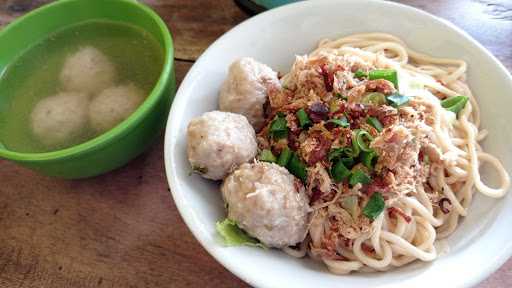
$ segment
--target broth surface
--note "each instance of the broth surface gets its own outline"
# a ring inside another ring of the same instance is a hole
[[[118,74],[118,84],[133,83],[143,91],[146,98],[157,82],[162,69],[164,60],[163,49],[152,35],[137,27],[119,23],[95,20],[81,23],[58,31],[39,43],[26,50],[0,74],[0,98],[5,99],[0,102],[0,144],[12,151],[33,153],[46,152],[63,149],[89,140],[101,134],[88,127],[75,139],[69,139],[69,143],[56,147],[49,147],[40,142],[33,134],[31,127],[31,113],[36,104],[43,98],[55,95],[62,90],[59,76],[66,58],[83,47],[91,46],[103,52],[115,66]]]

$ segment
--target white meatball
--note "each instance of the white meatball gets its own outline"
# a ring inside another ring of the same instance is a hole
[[[275,164],[263,162],[259,162],[251,164],[244,164],[225,179],[221,189],[224,200],[228,208],[228,218],[237,222],[239,226],[252,236],[258,239],[267,246],[279,248],[296,244],[304,240],[308,229],[310,209],[304,187],[299,181],[284,168]]]
[[[117,78],[117,73],[114,64],[102,52],[95,48],[90,46],[86,46],[81,48],[76,52],[67,58],[63,66],[60,76],[61,86],[68,91],[77,91],[89,93],[98,93],[104,89],[114,84]]]
[[[221,88],[219,98],[219,106],[221,111],[227,111],[241,114],[247,117],[249,121],[256,131],[260,130],[264,123],[264,105],[268,98],[267,93],[267,89],[272,86],[281,87],[276,73],[268,66],[258,62],[251,58],[242,58],[232,63],[229,69],[228,77],[224,82]]]
[[[31,114],[31,126],[33,134],[39,141],[47,146],[56,148],[65,145],[73,144],[80,140],[81,135],[84,131],[87,125],[87,108],[89,100],[86,94],[69,92],[64,92],[56,95],[42,99],[34,108]]]
[[[210,179],[217,180],[221,180],[237,166],[251,160],[256,156],[257,150],[257,146],[255,132],[244,116],[230,112],[212,111],[195,118],[189,123],[187,134],[187,149],[188,159],[193,169],[204,177]]]
[[[93,129],[99,132],[104,132],[109,130],[117,125],[130,116],[144,100],[144,92],[132,84],[109,87],[101,92],[98,96],[94,98],[89,108],[89,114],[90,124]]]

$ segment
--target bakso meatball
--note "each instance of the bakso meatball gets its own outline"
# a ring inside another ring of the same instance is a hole
[[[81,48],[76,52],[67,58],[60,74],[60,79],[63,89],[69,91],[77,91],[89,93],[98,93],[108,87],[113,85],[117,79],[117,73],[114,65],[108,58],[108,57],[99,50],[91,46],[87,46]]]
[[[247,117],[250,123],[257,131],[262,128],[264,121],[264,105],[268,98],[267,93],[267,89],[272,86],[281,87],[276,73],[268,66],[258,62],[251,58],[242,58],[232,63],[229,69],[228,76],[221,88],[219,98],[219,106],[221,111],[227,111],[241,114]]]
[[[221,180],[237,166],[251,160],[256,156],[257,150],[255,131],[244,116],[230,112],[212,111],[195,118],[189,123],[187,134],[187,149],[188,159],[194,171],[199,173],[206,178],[216,180]]]
[[[128,84],[111,87],[104,90],[97,96],[93,99],[89,109],[89,114],[90,124],[93,129],[99,132],[104,132],[109,130],[130,116],[144,100],[144,92],[133,84]]]
[[[237,222],[239,226],[252,236],[258,239],[267,246],[279,248],[296,244],[304,240],[308,229],[310,209],[304,187],[299,181],[284,168],[275,164],[263,162],[259,162],[251,164],[244,164],[225,179],[221,188],[224,200],[228,208],[228,218]]]
[[[47,146],[56,148],[65,145],[72,144],[78,142],[87,125],[87,107],[89,103],[89,99],[87,95],[82,93],[65,92],[45,98],[36,104],[31,114],[31,126],[33,134],[39,141]]]

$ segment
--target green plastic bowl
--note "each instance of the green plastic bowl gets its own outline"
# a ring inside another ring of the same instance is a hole
[[[0,144],[0,157],[11,160],[46,175],[69,179],[85,178],[98,175],[122,166],[145,150],[159,135],[165,124],[176,87],[173,61],[174,57],[172,38],[165,24],[157,14],[146,6],[135,1],[127,0],[61,0],[39,8],[18,19],[0,31],[0,72],[22,53],[35,44],[43,40],[50,34],[67,26],[90,20],[107,20],[134,25],[152,34],[162,47],[165,54],[163,67],[159,80],[143,104],[127,119],[111,130],[87,142],[66,149],[45,153],[21,153],[8,150]]]

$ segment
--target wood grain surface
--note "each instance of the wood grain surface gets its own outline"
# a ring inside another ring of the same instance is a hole
[[[44,177],[4,160],[0,160],[0,287],[74,287],[249,287],[216,262],[197,242],[183,222],[170,196],[164,171],[162,138],[145,153],[124,167],[102,176],[87,180],[67,181]],[[169,25],[175,41],[177,74],[180,81],[197,58],[209,44],[236,24],[249,17],[231,0],[210,1],[206,0],[146,0]],[[399,2],[414,6],[449,20],[472,35],[502,61],[508,69],[512,69],[512,1],[470,0],[404,0]],[[49,1],[45,0],[0,0],[0,26],[5,25],[17,17]],[[512,287],[512,260],[477,287]]]

